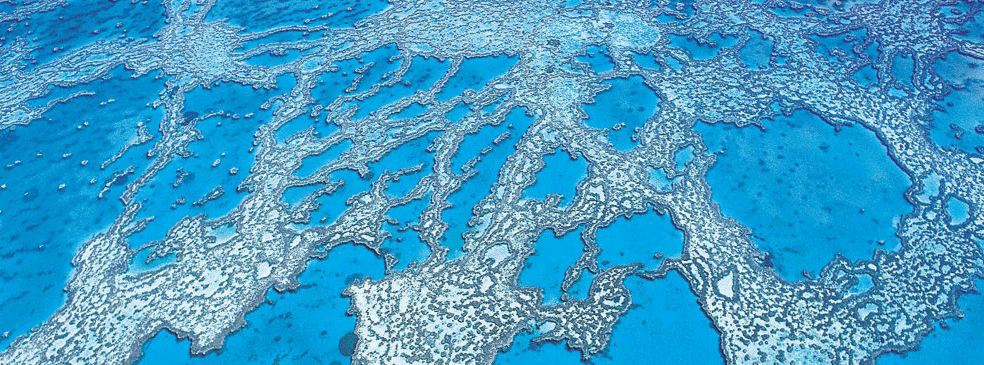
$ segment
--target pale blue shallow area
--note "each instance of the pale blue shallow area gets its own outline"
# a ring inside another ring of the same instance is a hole
[[[295,25],[305,23],[311,25],[324,25],[332,27],[349,27],[371,15],[375,14],[386,8],[389,3],[385,0],[335,0],[330,2],[313,0],[287,1],[269,0],[250,0],[249,7],[237,2],[219,2],[210,10],[205,19],[209,21],[224,19],[229,23],[256,32],[270,29],[280,26]],[[276,41],[298,40],[306,38],[301,32],[286,32],[297,38],[286,39],[284,34],[277,36]],[[322,34],[311,34],[311,38],[320,38]],[[333,13],[331,17],[323,18],[321,16],[328,13]],[[268,42],[273,40],[263,40]]]
[[[762,33],[753,30],[749,30],[749,39],[742,47],[739,51],[739,56],[743,64],[747,67],[754,70],[764,69],[768,67],[770,63],[770,59],[774,48],[774,41],[765,37]]]
[[[952,197],[947,200],[946,205],[948,215],[949,215],[951,224],[956,225],[962,224],[970,218],[971,209],[968,203],[962,200]]]
[[[959,298],[958,303],[965,316],[961,319],[946,321],[946,328],[938,326],[924,339],[916,350],[902,355],[893,353],[880,356],[877,360],[877,364],[883,365],[938,364],[961,365],[975,365],[984,363],[984,353],[978,350],[984,348],[984,334],[981,330],[984,326],[984,296],[977,294],[968,294]],[[978,288],[984,288],[984,280],[979,279],[976,283]]]
[[[736,44],[738,40],[735,36],[726,36],[719,33],[713,33],[705,39],[696,39],[691,37],[676,35],[669,35],[669,41],[670,45],[684,49],[695,60],[709,60],[718,55],[721,49],[728,48]]]
[[[714,200],[720,204],[722,212],[752,229],[754,242],[771,255],[771,263],[784,278],[791,281],[801,280],[804,270],[815,276],[838,252],[853,260],[871,258],[874,249],[894,249],[900,240],[895,236],[897,218],[913,210],[902,194],[911,185],[908,177],[894,163],[873,133],[858,126],[843,127],[838,131],[810,112],[799,110],[789,116],[781,116],[764,123],[765,130],[754,127],[737,128],[722,123],[697,125],[710,152],[718,152],[717,161],[707,174]]]

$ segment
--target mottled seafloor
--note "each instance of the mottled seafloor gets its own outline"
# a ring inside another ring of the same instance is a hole
[[[579,364],[984,364],[984,275],[984,3],[968,0],[712,1],[274,0],[0,0],[0,364]]]

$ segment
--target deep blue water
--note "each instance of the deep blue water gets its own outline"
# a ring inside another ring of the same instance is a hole
[[[908,177],[896,166],[872,132],[857,126],[843,127],[839,132],[810,112],[799,110],[789,117],[783,116],[764,123],[765,131],[754,127],[737,128],[719,123],[711,125],[703,124],[696,126],[711,152],[722,152],[707,176],[715,200],[723,212],[751,228],[755,242],[772,256],[771,262],[783,277],[792,281],[801,279],[804,270],[815,276],[838,252],[853,260],[870,258],[875,248],[894,249],[899,242],[895,234],[897,218],[913,209],[902,195],[910,184]]]

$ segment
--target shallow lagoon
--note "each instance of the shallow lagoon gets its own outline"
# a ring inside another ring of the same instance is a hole
[[[895,249],[899,240],[895,235],[897,218],[913,209],[902,195],[910,184],[908,177],[894,163],[872,132],[857,126],[843,127],[838,131],[811,113],[801,110],[790,116],[782,116],[764,123],[764,130],[754,127],[737,128],[721,123],[696,126],[709,150],[718,154],[716,163],[710,170],[707,177],[715,201],[720,204],[722,212],[751,228],[754,240],[768,253],[775,268],[788,281],[802,280],[804,270],[815,276],[838,252],[853,260],[870,258],[875,249]]]

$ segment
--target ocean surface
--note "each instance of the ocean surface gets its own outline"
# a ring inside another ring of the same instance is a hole
[[[120,65],[98,80],[67,88],[53,86],[49,95],[30,102],[37,107],[83,89],[93,94],[58,103],[32,124],[0,130],[0,312],[0,350],[52,316],[67,300],[64,288],[72,272],[72,258],[83,243],[110,226],[124,208],[118,196],[153,161],[146,155],[158,140],[163,110],[149,105],[166,87],[156,72],[133,79],[132,71]],[[902,241],[896,234],[900,219],[914,210],[903,194],[914,183],[892,158],[874,132],[858,124],[833,125],[805,108],[764,120],[761,126],[737,126],[717,121],[699,121],[694,129],[716,159],[706,178],[721,212],[751,229],[753,239],[782,278],[790,282],[812,279],[838,254],[854,261],[870,259],[877,250],[896,251]],[[343,245],[308,263],[297,290],[281,293],[271,289],[258,309],[246,314],[244,327],[230,334],[221,350],[191,356],[189,341],[163,329],[143,345],[140,365],[193,364],[349,364],[356,345],[355,318],[347,313],[351,301],[340,293],[355,280],[384,278],[384,260],[363,246]],[[220,217],[234,209],[248,193],[237,188],[248,175],[255,158],[254,132],[273,117],[273,109],[260,106],[293,88],[298,81],[290,74],[277,78],[275,87],[260,90],[230,81],[193,89],[187,96],[184,118],[197,121],[203,138],[188,145],[189,156],[175,158],[134,197],[145,205],[138,218],[154,218],[145,229],[129,237],[134,256],[129,271],[152,270],[163,263],[144,264],[149,244],[164,238],[171,226],[188,216]],[[626,281],[634,304],[615,326],[607,349],[587,361],[592,364],[724,364],[718,334],[684,278],[674,271],[652,281],[631,275]],[[31,35],[38,46],[26,71],[91,42],[116,38],[149,39],[163,25],[163,11],[157,3],[67,1],[67,5],[33,16],[29,25],[17,21],[6,32],[7,37]],[[459,174],[470,158],[481,155],[473,176],[448,198],[451,205],[440,217],[449,225],[441,240],[451,260],[463,257],[462,244],[475,206],[491,192],[500,170],[536,117],[525,107],[511,109],[504,122],[469,133],[451,161],[452,171]],[[935,72],[960,82],[941,98],[926,131],[940,147],[984,155],[984,72],[980,61],[954,51],[935,61]],[[220,0],[204,20],[221,20],[250,32],[298,23],[346,28],[390,5],[385,1],[252,1],[248,8]],[[681,256],[685,238],[668,214],[651,210],[612,222],[597,233],[600,269],[640,262],[645,270],[658,270],[663,259]],[[638,76],[610,79],[592,101],[581,105],[588,127],[608,130],[604,137],[617,151],[629,151],[638,146],[637,131],[658,111],[663,100]],[[433,154],[424,150],[442,135],[435,131],[417,138],[369,165],[370,177],[346,169],[331,175],[346,182],[339,192],[322,197],[307,226],[333,222],[348,207],[346,199],[369,189],[374,176],[414,166],[421,169],[389,184],[387,195],[404,196],[433,168]],[[938,325],[914,352],[879,356],[877,364],[981,364],[973,349],[984,348],[984,297],[967,294],[958,300],[965,317]],[[548,229],[540,233],[518,279],[518,286],[543,288],[545,305],[561,303],[563,272],[579,258],[584,246],[581,227],[560,236]],[[544,157],[545,165],[522,198],[541,200],[559,193],[562,207],[571,204],[589,167],[583,156],[559,148]],[[426,196],[390,210],[383,227],[390,235],[380,250],[399,259],[395,271],[426,259],[430,251],[413,228],[431,198]],[[354,78],[352,70],[374,61],[358,91],[371,87],[398,68],[401,49],[388,44],[321,77],[310,97],[320,101],[333,101]],[[357,104],[354,118],[361,118],[440,79],[452,64],[450,60],[422,56],[413,58],[404,80]],[[536,329],[521,331],[496,358],[496,364],[578,364],[582,355],[564,343],[536,342]],[[480,89],[520,61],[516,54],[468,58],[435,99],[442,101]],[[714,32],[706,43],[674,34],[668,41],[696,60],[710,60],[739,41],[733,36]],[[751,30],[751,41],[735,54],[750,69],[767,69],[773,41]],[[575,59],[591,74],[617,71],[605,46],[593,45]],[[277,131],[278,141],[310,127],[322,137],[338,129],[321,118],[303,115]],[[304,178],[340,155],[352,144],[345,142],[305,161],[294,175]],[[913,92],[911,58],[898,54],[895,93]],[[966,223],[975,207],[954,197],[945,203],[953,225]],[[868,35],[859,33],[854,41],[816,36],[819,52],[849,49]],[[469,115],[491,112],[463,103],[445,116],[454,124]],[[282,202],[293,206],[321,185],[288,189]],[[643,69],[674,67],[672,60],[659,64],[654,54],[632,54]],[[285,32],[254,43],[303,40],[321,33]],[[298,55],[263,54],[249,62],[272,67]],[[567,293],[575,300],[585,298],[593,274],[587,274]],[[854,76],[861,85],[879,82],[874,69],[861,67]],[[424,111],[416,104],[390,118],[411,119]],[[153,138],[142,142],[140,129],[145,128]],[[692,148],[679,155],[685,165]],[[878,47],[863,50],[878,58]]]

